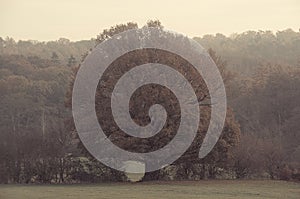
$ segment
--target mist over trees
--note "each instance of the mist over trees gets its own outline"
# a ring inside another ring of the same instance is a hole
[[[229,108],[225,127],[221,137],[214,149],[205,159],[200,160],[195,157],[206,129],[199,129],[199,136],[184,156],[173,164],[159,171],[146,174],[143,180],[172,180],[216,178],[248,178],[299,179],[300,159],[300,107],[299,103],[300,95],[300,33],[289,29],[274,34],[269,31],[250,31],[239,34],[233,34],[228,37],[221,34],[202,36],[194,39],[206,48],[222,73],[227,91]],[[70,86],[75,73],[81,61],[89,50],[105,39],[125,30],[138,27],[136,23],[128,23],[105,30],[95,39],[73,42],[63,38],[56,41],[47,42],[31,41],[15,41],[11,38],[0,38],[0,158],[0,183],[68,183],[114,181],[127,181],[125,174],[106,167],[92,158],[86,151],[78,139],[72,120],[70,105]],[[174,106],[166,100],[171,96],[167,91],[153,91],[153,95],[161,97],[167,106]],[[139,146],[134,140],[123,142],[119,139],[120,145],[134,149]],[[203,115],[201,122],[206,125],[209,116],[209,107],[202,107]],[[147,25],[153,27],[163,27],[158,21],[150,21]],[[146,122],[147,118],[142,117],[140,110],[136,109],[136,115],[140,118],[140,123]],[[162,137],[158,137],[153,143],[164,144]],[[133,104],[138,105],[139,98],[144,93],[137,93],[137,97]],[[169,134],[170,139],[174,132],[170,129]],[[156,99],[152,99],[149,103],[154,103]]]

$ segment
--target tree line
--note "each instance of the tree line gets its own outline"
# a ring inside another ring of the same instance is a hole
[[[274,34],[268,31],[248,32],[227,37],[220,34],[194,38],[205,47],[219,68],[224,79],[228,97],[229,108],[223,133],[214,149],[205,159],[199,160],[197,154],[208,124],[210,113],[210,106],[202,107],[201,127],[194,142],[186,153],[177,161],[165,168],[145,175],[143,180],[172,180],[218,178],[248,178],[299,179],[300,151],[299,145],[300,137],[299,113],[300,106],[297,102],[300,96],[300,63],[300,33],[288,29]],[[16,42],[11,38],[0,39],[0,118],[0,183],[69,183],[115,181],[124,181],[128,180],[124,173],[106,167],[91,157],[79,141],[73,124],[70,106],[72,83],[82,60],[90,49],[105,39],[125,30],[138,27],[135,22],[111,27],[99,34],[97,38],[89,41],[71,42],[65,39],[52,42],[22,41]],[[174,128],[166,129],[164,134],[147,141],[150,148],[142,148],[137,140],[125,136],[122,132],[110,131],[111,120],[106,123],[107,134],[118,145],[129,150],[137,149],[143,151],[152,150],[151,147],[160,147],[174,136]],[[170,107],[170,113],[176,113],[176,101],[167,101],[173,95],[162,88],[147,88],[165,103],[163,107]],[[158,99],[150,99],[140,90],[132,103],[133,107],[138,107],[141,97],[151,105]],[[134,119],[142,125],[150,119],[144,116],[143,109],[133,109]],[[200,90],[196,93],[201,97],[208,95],[204,84],[201,80],[195,86]],[[101,119],[102,107],[108,105],[97,99],[96,108],[98,118]],[[149,21],[147,26],[163,28],[159,21]],[[146,59],[153,59],[151,52],[139,54]],[[108,79],[108,85],[113,85],[115,79]],[[170,64],[179,65],[175,60],[170,58]],[[170,127],[176,125],[176,120],[170,122]],[[101,99],[101,91],[95,96]],[[129,60],[123,59],[122,64]]]

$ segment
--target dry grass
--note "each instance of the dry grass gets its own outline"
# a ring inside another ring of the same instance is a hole
[[[244,199],[261,198],[265,199],[269,198],[272,199],[276,198],[281,199],[285,198],[292,199],[300,199],[300,184],[298,183],[279,181],[257,181],[253,180],[249,181],[220,181],[210,181],[184,182],[160,182],[138,183],[122,183],[82,185],[0,185],[0,198],[3,199],[55,199],[81,198],[96,199],[96,198],[107,199],[143,198],[147,199],[166,198],[174,199],[181,198],[201,198],[206,199],[210,198],[214,199],[218,199],[222,198],[227,199],[235,198]]]

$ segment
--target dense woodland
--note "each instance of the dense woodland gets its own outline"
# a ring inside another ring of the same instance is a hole
[[[300,33],[288,29],[274,33],[267,31],[250,31],[239,34],[233,34],[228,37],[220,34],[193,38],[207,49],[219,68],[223,76],[226,88],[229,108],[224,129],[221,137],[214,149],[207,157],[202,160],[197,159],[197,150],[205,132],[205,128],[199,130],[198,136],[188,151],[177,162],[159,171],[147,173],[142,180],[197,180],[211,178],[231,179],[240,178],[265,178],[289,180],[299,180],[300,170],[300,103]],[[94,160],[87,152],[79,141],[73,124],[70,104],[72,83],[77,70],[88,51],[105,39],[125,30],[138,27],[136,23],[130,23],[112,27],[100,33],[95,40],[73,42],[64,38],[50,42],[28,41],[15,41],[11,38],[0,38],[0,148],[0,183],[77,183],[115,181],[128,181],[124,173],[111,169]],[[129,150],[138,149],[142,152],[150,150],[139,146],[136,140],[129,140],[120,134],[116,133],[112,137],[118,140],[116,143]],[[209,107],[202,107],[204,114],[200,122],[205,127],[209,118]],[[161,96],[166,106],[174,106],[168,102],[168,97],[173,97],[166,91],[160,90]],[[147,146],[157,143],[161,145],[165,144],[163,137],[159,137],[155,140],[149,141]],[[101,99],[96,106],[98,119],[101,117]],[[163,28],[158,21],[150,21],[146,26],[157,26]],[[135,110],[140,123],[148,121],[139,114],[139,110]],[[170,128],[166,132],[167,138],[171,138],[174,132]],[[151,99],[148,103],[153,104],[155,100]],[[139,103],[138,97],[133,105]],[[138,96],[146,97],[141,92]],[[109,132],[110,122],[107,127]],[[152,94],[156,96],[156,90]]]

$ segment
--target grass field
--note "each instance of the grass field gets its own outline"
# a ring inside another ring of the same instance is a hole
[[[229,199],[233,198],[246,199],[255,198],[272,199],[276,198],[281,199],[285,198],[290,199],[300,199],[300,183],[287,182],[281,181],[223,181],[212,181],[187,182],[161,182],[139,183],[125,183],[103,184],[81,185],[0,185],[0,198],[3,199],[65,199],[73,198],[102,199],[123,199],[127,198],[150,199],[162,198],[175,199],[179,198],[186,199],[194,198],[213,199]]]

